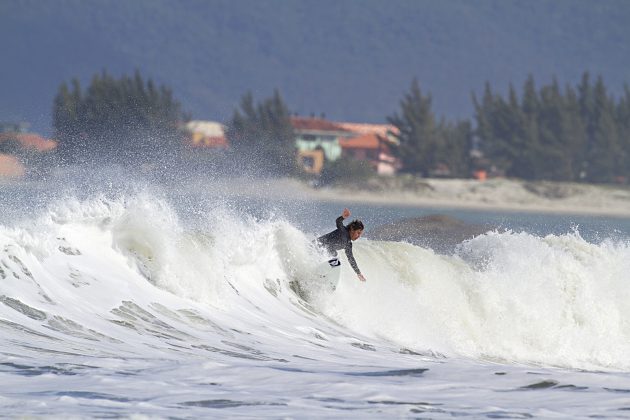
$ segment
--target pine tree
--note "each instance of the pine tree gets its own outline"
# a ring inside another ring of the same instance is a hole
[[[400,103],[401,115],[397,113],[388,118],[389,122],[398,128],[399,132],[398,139],[400,144],[392,150],[401,160],[405,172],[428,175],[434,161],[437,138],[435,118],[431,108],[431,95],[423,95],[416,79],[414,79],[411,86],[410,92],[406,94]]]
[[[164,86],[156,90],[151,80],[146,83],[137,70],[133,78],[122,76],[119,80],[104,71],[93,76],[87,89],[83,92],[77,79],[72,80],[72,90],[65,83],[61,84],[53,104],[53,123],[55,135],[59,142],[59,152],[66,162],[79,163],[90,162],[113,163],[152,163],[165,159],[171,162],[179,151],[181,140],[177,125],[184,119],[180,103],[173,98],[172,91]]]
[[[472,148],[473,132],[471,125],[469,121],[460,121],[453,123],[442,120],[438,126],[438,146],[436,149],[434,165],[442,163],[446,165],[449,169],[452,177],[465,178],[470,176],[472,168],[470,154]]]
[[[566,154],[571,156],[572,166],[572,173],[571,180],[576,181],[581,181],[586,177],[587,161],[587,152],[586,148],[587,142],[587,128],[586,123],[581,115],[578,94],[571,86],[567,85],[565,89],[563,118],[562,122],[564,135],[566,138]]]
[[[630,93],[630,88],[627,84],[624,88],[624,92],[617,106],[616,113],[616,123],[618,130],[620,151],[619,160],[619,171],[627,180],[630,173]]]
[[[484,153],[496,165],[505,170],[507,175],[525,179],[572,180],[584,180],[592,182],[611,182],[627,174],[629,167],[626,156],[630,156],[630,142],[627,138],[630,97],[628,93],[618,104],[607,94],[603,79],[599,76],[594,86],[590,81],[590,76],[586,71],[576,90],[569,86],[562,92],[556,79],[550,84],[537,91],[531,74],[526,80],[520,107],[514,89],[510,86],[507,100],[495,94],[487,82],[481,103],[473,96],[477,122],[477,131]]]
[[[290,175],[295,169],[295,137],[290,120],[290,112],[279,92],[275,90],[273,96],[255,105],[252,93],[248,91],[241,99],[240,109],[236,109],[228,126],[227,136],[235,152],[234,158],[239,162],[244,169],[251,173],[268,174],[282,176]]]
[[[481,104],[474,99],[477,122],[477,131],[485,156],[501,169],[505,170],[508,175],[527,178],[531,176],[531,171],[527,158],[529,150],[523,146],[525,141],[523,124],[524,118],[519,109],[515,93],[511,87],[509,100],[507,102],[493,92],[488,82],[486,84]]]
[[[612,182],[619,173],[620,162],[618,160],[621,150],[619,146],[618,133],[616,123],[614,103],[607,93],[602,78],[599,76],[593,90],[593,99],[594,103],[593,114],[591,115],[592,133],[588,150],[589,168],[588,179],[593,182]]]
[[[538,119],[538,126],[540,142],[538,157],[537,174],[536,179],[556,180],[563,181],[571,180],[573,175],[573,166],[572,157],[568,150],[568,139],[564,131],[565,127],[563,123],[565,116],[564,107],[564,103],[557,80],[554,78],[552,85],[543,87],[540,93],[540,107]]]

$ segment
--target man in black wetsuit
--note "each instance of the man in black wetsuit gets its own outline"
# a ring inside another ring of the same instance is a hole
[[[345,207],[341,216],[336,219],[336,223],[337,229],[329,233],[318,238],[317,243],[327,249],[333,255],[337,255],[337,250],[344,249],[347,257],[350,264],[361,281],[366,281],[365,277],[361,273],[352,252],[352,241],[357,240],[363,232],[364,227],[362,221],[356,220],[344,227],[343,220],[350,216],[350,211]],[[328,262],[332,265],[339,265],[338,261],[334,259]]]

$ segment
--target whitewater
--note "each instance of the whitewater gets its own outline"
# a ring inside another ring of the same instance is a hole
[[[360,283],[342,253],[342,275],[337,289],[331,293],[318,288],[317,265],[328,256],[312,245],[314,238],[334,228],[334,220],[343,209],[338,204],[313,206],[305,217],[303,206],[250,203],[239,206],[224,200],[184,193],[165,194],[146,187],[130,191],[57,194],[20,210],[19,198],[3,208],[0,230],[0,404],[2,415],[65,418],[123,417],[128,418],[318,418],[447,417],[546,418],[630,417],[630,245],[628,231],[587,237],[579,225],[558,233],[552,226],[523,229],[494,229],[458,244],[449,254],[411,243],[369,240],[369,223],[365,237],[354,243],[354,255],[368,282]],[[389,208],[386,217],[393,219],[418,210]],[[352,212],[361,218],[362,205],[354,204]]]

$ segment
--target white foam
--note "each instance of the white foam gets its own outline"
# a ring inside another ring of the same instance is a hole
[[[262,325],[292,335],[292,323],[313,325],[334,320],[356,334],[377,338],[411,349],[483,359],[579,368],[630,369],[630,314],[626,272],[630,270],[630,249],[623,243],[588,244],[577,233],[543,237],[522,233],[489,233],[461,244],[455,256],[444,256],[407,243],[357,241],[354,254],[368,281],[360,283],[342,254],[342,279],[334,294],[318,294],[315,266],[325,256],[311,245],[311,236],[282,221],[260,221],[223,210],[212,213],[204,230],[187,230],[166,202],[143,194],[111,201],[101,197],[86,201],[66,200],[30,225],[0,231],[5,279],[1,293],[47,313],[75,320],[105,335],[116,336],[119,331],[101,320],[124,302],[186,305],[190,302],[225,313],[246,329]],[[290,284],[296,281],[309,293],[312,313],[291,290]],[[5,306],[1,308],[6,317],[32,325],[38,324]],[[23,273],[20,263],[32,272],[32,280]]]

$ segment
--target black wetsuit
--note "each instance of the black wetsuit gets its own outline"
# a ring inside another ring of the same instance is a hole
[[[352,243],[350,236],[349,228],[343,225],[344,218],[341,216],[336,219],[337,229],[329,233],[318,238],[317,243],[324,247],[333,255],[337,255],[337,250],[344,249],[349,262],[352,267],[357,274],[361,274],[353,254],[352,247]]]

